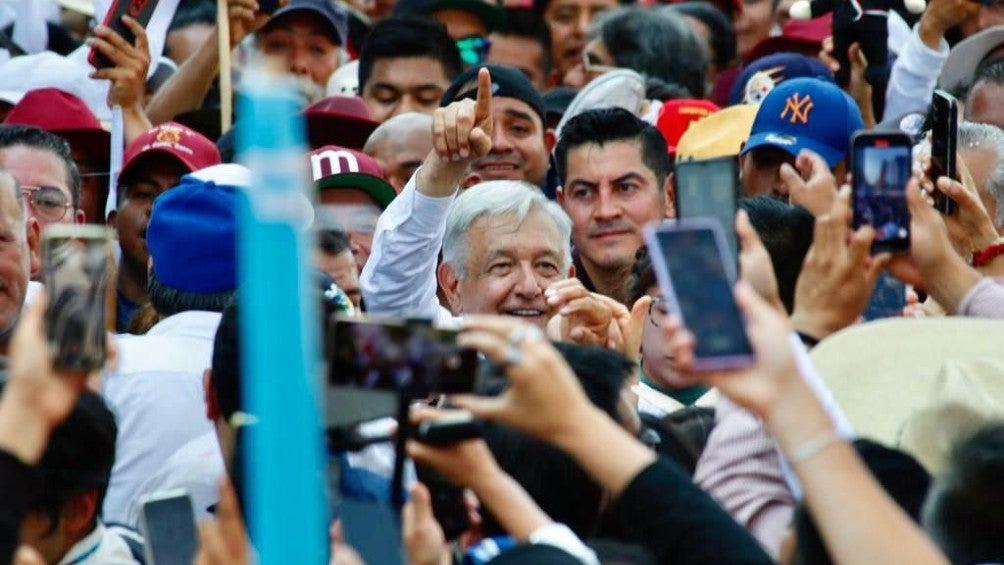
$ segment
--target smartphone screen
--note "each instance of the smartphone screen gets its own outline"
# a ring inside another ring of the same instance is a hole
[[[931,157],[929,177],[932,182],[936,182],[939,177],[944,176],[958,180],[956,168],[957,135],[958,121],[957,100],[949,94],[941,90],[936,90],[933,95],[932,104]],[[954,212],[955,204],[948,196],[938,190],[934,190],[932,194],[936,210],[948,216]]]
[[[737,210],[739,193],[738,166],[736,159],[730,157],[705,160],[683,162],[676,165],[675,183],[677,214],[681,219],[704,217],[713,219],[720,224],[725,235],[731,260],[738,262],[738,241],[735,232],[735,215]]]
[[[122,16],[127,15],[137,21],[144,29],[149,22],[156,8],[158,0],[113,0],[102,23],[116,32],[129,44],[133,45],[135,41],[135,35],[122,21]],[[97,69],[115,67],[114,63],[102,53],[96,49],[92,48],[88,57],[88,62]]]
[[[477,353],[473,350],[460,348],[455,344],[458,332],[433,328],[423,325],[388,322],[336,320],[332,340],[332,357],[329,369],[330,384],[377,390],[393,390],[410,389],[417,397],[434,393],[459,393],[473,391],[477,366]]]
[[[47,227],[42,239],[42,259],[43,279],[49,298],[46,314],[46,333],[54,366],[60,369],[87,372],[102,369],[107,355],[106,337],[110,291],[113,287],[110,268],[112,261],[111,242],[112,232],[105,227],[55,224]]]
[[[707,370],[745,366],[753,362],[752,350],[746,334],[744,321],[733,297],[734,264],[725,260],[724,238],[718,225],[708,220],[685,220],[649,230],[649,250],[661,289],[672,310],[678,314],[689,331],[693,333],[696,339],[694,368],[698,370]]]
[[[141,520],[141,527],[144,538],[148,565],[191,565],[197,549],[196,527],[191,499],[185,491],[170,491],[152,497],[143,502]]]
[[[872,250],[876,252],[888,251],[899,252],[908,250],[910,243],[910,215],[906,200],[906,186],[911,175],[911,147],[908,137],[898,134],[858,134],[853,140],[853,215],[855,227],[871,224],[876,233]]]

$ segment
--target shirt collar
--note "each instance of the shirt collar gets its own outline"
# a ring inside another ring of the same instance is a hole
[[[92,532],[76,543],[59,562],[59,565],[72,565],[81,563],[94,554],[99,548],[104,536],[105,528],[99,521]]]

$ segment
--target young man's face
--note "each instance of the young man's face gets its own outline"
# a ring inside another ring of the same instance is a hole
[[[586,35],[596,15],[605,10],[619,6],[617,0],[551,0],[544,14],[551,36],[552,61],[559,78],[563,76],[581,62],[582,52],[585,42]]]
[[[750,197],[763,195],[787,198],[787,191],[781,180],[779,171],[782,164],[787,163],[793,166],[795,162],[795,157],[786,151],[775,147],[763,146],[752,149],[740,160],[743,191],[744,196]]]
[[[331,74],[338,68],[339,58],[339,45],[332,39],[330,27],[320,16],[302,11],[296,11],[279,17],[275,22],[270,22],[268,29],[258,40],[259,48],[266,54],[285,58],[290,73],[307,78],[324,89]]]
[[[525,74],[538,91],[543,92],[548,89],[545,61],[545,46],[534,38],[494,33],[491,36],[491,46],[487,61],[492,64],[503,65],[518,69]]]
[[[128,178],[124,179],[120,205],[111,223],[116,229],[122,252],[122,261],[134,269],[145,269],[148,263],[149,253],[146,242],[146,232],[155,198],[169,189],[177,186],[182,176],[191,171],[176,158],[163,154],[154,153],[144,157],[132,167]]]
[[[742,10],[735,14],[733,25],[737,42],[737,52],[741,57],[748,53],[758,43],[769,36],[771,29],[775,24],[776,11],[775,6],[775,0],[743,0]]]
[[[474,161],[462,186],[467,187],[482,181],[497,180],[521,180],[539,186],[545,181],[549,165],[548,156],[553,144],[553,134],[545,132],[542,120],[538,114],[526,103],[514,98],[504,97],[495,97],[492,102],[494,126],[492,141],[492,148],[489,154]]]
[[[438,107],[443,93],[449,86],[451,82],[441,62],[431,57],[420,56],[416,57],[382,58],[375,61],[371,73],[365,85],[361,85],[362,96],[374,121],[383,122],[393,116],[409,112],[418,112],[432,115]]]
[[[611,141],[605,144],[587,144],[571,148],[567,153],[566,175],[557,199],[573,222],[572,240],[584,263],[606,270],[622,268],[633,264],[636,252],[643,243],[642,231],[645,224],[664,218],[664,186],[658,182],[654,172],[643,162],[640,141]]]

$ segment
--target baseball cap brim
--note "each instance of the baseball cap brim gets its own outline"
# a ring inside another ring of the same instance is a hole
[[[802,149],[808,149],[820,155],[827,163],[831,170],[846,157],[847,149],[839,150],[816,140],[803,136],[799,137],[771,132],[761,132],[750,136],[740,155],[742,156],[759,147],[773,147],[784,151],[796,157]]]
[[[951,49],[943,67],[939,80],[939,84],[942,88],[953,90],[970,86],[974,77],[976,70],[989,53],[1004,43],[1004,25],[986,29],[960,42]]]
[[[483,21],[490,32],[499,28],[505,23],[505,12],[499,7],[480,0],[442,0],[429,3],[425,9],[425,13],[430,14],[440,10],[455,9],[473,13]]]
[[[141,162],[148,157],[155,154],[161,154],[169,156],[180,162],[187,168],[189,173],[198,170],[199,166],[183,156],[183,155],[165,148],[153,148],[136,154],[130,161],[124,164],[119,175],[119,179],[126,178],[135,169],[137,164]]]
[[[328,145],[336,145],[353,149],[362,150],[371,133],[379,126],[377,122],[345,115],[337,116],[318,113],[305,112],[307,127],[308,140],[311,148],[318,148]]]
[[[364,191],[383,211],[397,195],[392,186],[383,180],[370,175],[359,173],[343,173],[323,178],[315,182],[316,190],[346,189],[351,188]]]
[[[269,20],[261,30],[263,32],[269,30],[272,25],[276,22],[278,18],[287,14],[298,12],[308,12],[312,14],[321,16],[331,27],[333,32],[333,37],[341,47],[347,43],[347,19],[341,23],[335,20],[328,14],[312,6],[290,3],[274,12]]]

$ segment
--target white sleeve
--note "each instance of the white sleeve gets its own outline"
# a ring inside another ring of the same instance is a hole
[[[529,543],[536,545],[549,545],[564,551],[577,559],[585,565],[599,565],[599,561],[595,552],[591,549],[573,532],[566,525],[552,522],[533,531],[529,537]]]
[[[418,192],[416,184],[417,172],[408,182],[403,190],[379,217],[370,256],[361,274],[360,283],[368,314],[376,315],[425,318],[440,322],[452,317],[440,305],[436,295],[437,283],[436,272],[439,253],[445,233],[445,219],[457,194],[441,198],[429,197]]]
[[[886,94],[886,104],[883,119],[890,119],[899,117],[910,112],[923,112],[927,109],[949,51],[949,46],[943,38],[937,51],[928,48],[919,37],[918,26],[915,25],[913,30],[892,67]]]

